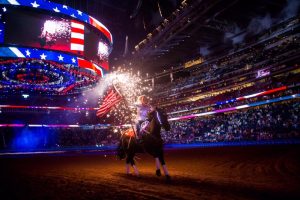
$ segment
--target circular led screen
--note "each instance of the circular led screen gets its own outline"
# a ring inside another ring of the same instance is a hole
[[[8,7],[0,11],[2,11],[0,19],[0,43],[8,45],[15,45],[60,51],[71,53],[84,58],[99,65],[104,61],[107,61],[111,50],[111,46],[110,42],[102,32],[91,26],[75,19],[65,18],[66,17],[53,16],[42,12],[33,12],[36,10],[26,9],[22,7]]]

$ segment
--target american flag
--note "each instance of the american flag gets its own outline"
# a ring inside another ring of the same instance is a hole
[[[43,0],[0,0],[0,3],[6,5],[23,6],[30,7],[34,9],[40,9],[47,10],[52,12],[59,13],[70,16],[71,17],[84,23],[86,23],[90,24],[95,27],[105,35],[109,40],[112,45],[113,41],[112,35],[108,29],[100,22],[96,19],[84,13],[79,10],[74,9],[68,6]]]
[[[122,100],[122,96],[119,93],[115,88],[112,88],[108,93],[106,97],[103,100],[103,101],[98,110],[96,113],[97,118],[98,117],[102,117],[103,116],[111,110],[114,105],[115,105]]]
[[[72,20],[71,23],[71,46],[70,48],[72,52],[77,53],[81,55],[83,55],[84,49],[84,24],[74,20]]]

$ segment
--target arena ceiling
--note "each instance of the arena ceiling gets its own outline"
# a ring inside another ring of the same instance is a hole
[[[64,4],[87,13],[101,21],[111,31],[114,38],[113,52],[110,57],[111,65],[117,65],[122,63],[124,58],[131,54],[135,45],[139,42],[161,22],[165,18],[169,16],[176,8],[180,4],[181,0],[108,0],[88,0],[90,1],[82,0],[51,0],[54,2]],[[127,50],[125,50],[126,36],[128,36]]]
[[[100,1],[96,0],[54,0],[54,2],[65,4],[81,10],[94,16],[104,23],[111,31],[114,37],[114,49],[111,55],[111,66],[117,66],[123,64],[132,66],[145,72],[156,72],[161,71],[195,56],[206,56],[216,51],[226,51],[226,49],[231,48],[244,40],[246,35],[252,35],[263,29],[270,27],[275,22],[294,14],[298,13],[299,3],[297,0],[234,0],[230,1],[218,0],[129,0],[104,0]],[[184,19],[178,20],[178,23],[172,24],[165,28],[172,34],[158,34],[153,38],[155,42],[152,41],[136,52],[134,47],[147,38],[147,35],[152,32],[163,23],[163,19],[167,19],[182,6],[182,2],[193,6],[193,9],[183,9],[181,12]],[[127,49],[126,46],[126,36],[128,36]]]

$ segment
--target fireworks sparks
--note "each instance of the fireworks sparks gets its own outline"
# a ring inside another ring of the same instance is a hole
[[[131,123],[135,118],[134,110],[134,106],[133,106],[136,101],[138,96],[145,94],[147,95],[152,89],[151,84],[147,84],[142,77],[138,73],[134,73],[130,70],[120,69],[107,75],[100,81],[100,88],[102,88],[98,90],[99,97],[104,97],[108,88],[115,86],[116,88],[124,98],[121,102],[116,105],[115,108],[110,111],[109,115],[114,123],[118,124]]]
[[[40,38],[45,38],[46,42],[54,42],[59,38],[66,38],[64,39],[70,38],[71,32],[71,26],[69,21],[68,20],[60,19],[62,20],[57,20],[51,19],[53,20],[46,20],[42,29],[42,32]]]
[[[97,55],[99,56],[100,60],[107,60],[109,55],[109,49],[108,45],[104,43],[101,41],[98,43],[98,51]]]

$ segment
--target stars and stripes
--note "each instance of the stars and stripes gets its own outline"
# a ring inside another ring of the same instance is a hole
[[[79,67],[84,68],[92,71],[95,72],[102,77],[103,76],[103,72],[102,68],[95,64],[81,58],[78,58],[78,66],[81,66]]]
[[[61,55],[58,56],[59,61],[63,61],[64,57]]]
[[[61,11],[56,7],[52,9],[54,10],[53,11],[57,12],[58,13]]]
[[[98,111],[97,109],[96,116],[98,117],[102,117],[106,114],[118,103],[122,100],[122,97],[117,90],[113,87],[108,93],[106,97],[103,100],[102,104],[100,106]]]
[[[80,53],[78,54],[83,55],[84,49],[84,24],[77,22],[79,21],[72,20],[71,23],[71,48],[70,46],[71,51],[75,53]]]
[[[31,53],[27,48],[26,52],[26,56],[29,57],[30,57]]]
[[[101,64],[101,67],[87,60],[68,54],[60,52],[46,50],[33,48],[13,47],[0,47],[0,57],[22,58],[26,58],[39,59],[57,62],[67,64],[71,64],[78,67],[87,69],[95,73],[99,76],[102,77],[104,74]]]
[[[90,16],[89,17],[89,23],[95,27],[99,30],[108,38],[111,43],[113,43],[113,40],[112,35],[108,29],[100,22],[96,19]]]
[[[41,55],[40,56],[42,60],[46,60],[47,55],[45,55],[44,53]]]
[[[112,45],[113,42],[112,35],[109,31],[104,25],[94,18],[79,10],[74,9],[69,7],[68,6],[43,0],[0,0],[0,4],[14,5],[19,6],[25,6],[37,9],[41,9],[46,10],[57,13],[59,13],[70,16],[77,19],[82,22],[90,24],[95,27],[105,35]]]
[[[39,0],[0,0],[0,4],[5,5],[25,6],[34,9],[39,9],[46,10],[52,12],[58,12],[65,15],[72,16],[78,21],[71,20],[71,32],[70,45],[68,51],[75,53],[81,57],[84,55],[84,37],[85,23],[90,24],[96,28],[105,35],[112,45],[112,36],[108,29],[100,22],[97,20],[79,10],[74,9],[65,5],[49,2],[51,1]],[[0,47],[0,57],[23,58],[28,58],[45,60],[57,62],[67,64],[71,64],[79,67],[88,69],[94,73],[98,74],[100,76],[104,76],[103,68],[107,70],[109,69],[108,61],[103,61],[95,63],[82,59],[76,56],[60,52],[53,51],[34,48],[28,48],[18,47],[14,47]],[[3,43],[4,37],[4,28],[0,25],[0,43]]]
[[[14,47],[9,47],[9,48],[17,57],[21,58],[25,58],[25,56],[18,48]]]
[[[41,5],[37,4],[37,2],[35,1],[31,3],[31,4],[33,8],[37,8]]]
[[[46,50],[33,48],[13,47],[0,47],[0,57],[22,58],[26,58],[39,59],[53,61],[68,64],[72,64],[78,66],[78,61],[77,57],[72,56],[69,54],[58,52]]]
[[[21,5],[15,0],[7,0],[10,4],[15,5]]]

